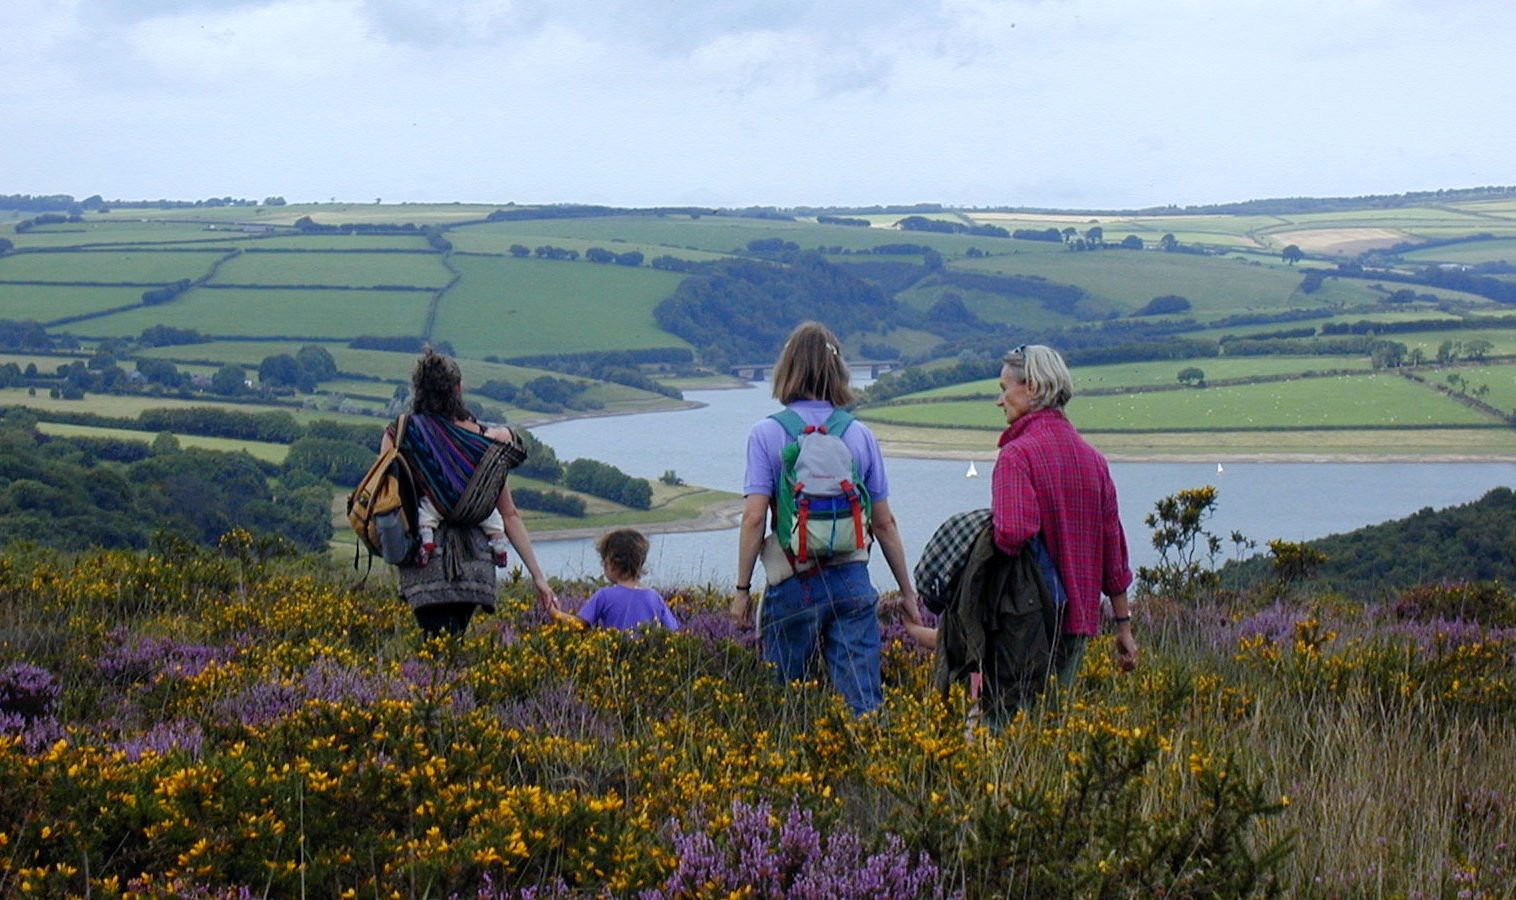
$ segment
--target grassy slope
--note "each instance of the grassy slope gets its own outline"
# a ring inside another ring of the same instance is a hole
[[[441,288],[453,277],[443,265],[439,254],[327,252],[261,253],[254,250],[230,260],[218,270],[216,281],[221,283],[256,284],[342,285],[349,286],[401,285]]]
[[[331,290],[196,289],[162,305],[129,310],[74,326],[73,332],[94,337],[136,336],[152,325],[165,324],[194,329],[206,335],[241,337],[307,336],[312,339],[348,339],[362,335],[409,336],[421,333],[432,294],[423,292]]]
[[[672,291],[682,276],[644,268],[635,269],[578,262],[469,256],[457,256],[453,261],[464,274],[459,284],[444,296],[439,309],[433,336],[450,341],[461,355],[476,357],[491,355],[505,357],[540,353],[687,346],[684,341],[658,329],[652,318],[652,308]]]

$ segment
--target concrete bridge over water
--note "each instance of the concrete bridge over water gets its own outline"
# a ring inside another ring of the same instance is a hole
[[[877,379],[881,374],[905,367],[899,360],[855,360],[847,363],[855,378],[866,372],[869,379]],[[730,367],[729,371],[733,376],[751,381],[763,381],[771,372],[775,363],[771,362],[739,364]]]

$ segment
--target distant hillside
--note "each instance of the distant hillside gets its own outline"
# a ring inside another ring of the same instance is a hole
[[[1361,597],[1397,591],[1419,584],[1441,581],[1500,580],[1508,585],[1516,584],[1516,493],[1509,488],[1496,488],[1477,501],[1440,510],[1425,508],[1408,517],[1307,543],[1328,556],[1328,561],[1318,571],[1318,578],[1326,587]],[[1222,570],[1223,581],[1251,583],[1269,576],[1271,562],[1265,557],[1258,557],[1239,563],[1228,563]]]

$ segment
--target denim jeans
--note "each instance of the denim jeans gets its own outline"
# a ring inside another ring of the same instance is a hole
[[[858,715],[882,705],[880,629],[876,617],[878,594],[870,582],[866,562],[857,562],[822,568],[818,574],[792,577],[765,590],[760,616],[763,658],[776,665],[785,680],[803,680],[819,673],[818,656],[825,661],[834,685]]]

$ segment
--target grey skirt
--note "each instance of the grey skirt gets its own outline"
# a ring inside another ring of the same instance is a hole
[[[444,524],[439,529],[437,544],[451,552],[461,546],[466,550],[453,565],[441,557],[434,558],[424,567],[403,566],[397,568],[401,593],[412,609],[441,604],[460,603],[473,603],[489,612],[494,612],[497,598],[496,573],[489,545],[483,530],[477,527],[467,527],[449,540],[446,533],[450,526]],[[457,571],[457,577],[449,579],[448,574]]]

